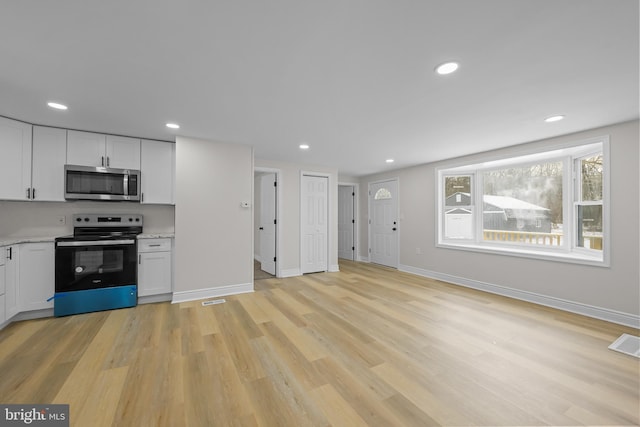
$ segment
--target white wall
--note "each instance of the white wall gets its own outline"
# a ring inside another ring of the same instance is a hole
[[[386,178],[399,177],[400,225],[400,269],[482,288],[487,285],[488,290],[501,291],[512,296],[548,304],[623,323],[637,325],[640,314],[639,227],[639,193],[636,187],[639,181],[639,142],[638,121],[634,121],[527,144],[545,150],[562,143],[606,135],[610,135],[611,175],[611,266],[606,268],[456,250],[436,247],[436,168],[467,162],[472,163],[486,158],[486,153],[369,176],[361,178],[360,219],[361,246],[360,255],[364,260],[367,256],[367,183]],[[517,153],[522,147],[516,146],[494,151],[491,155],[509,155]],[[416,254],[416,248],[421,248],[422,254]]]
[[[120,214],[135,213],[144,215],[144,233],[166,232],[171,234],[174,230],[174,206],[164,205],[145,205],[137,203],[123,202],[99,202],[85,201],[63,202],[32,202],[0,201],[0,237],[57,237],[73,234],[72,215],[83,213],[99,213]],[[65,225],[61,224],[57,221],[61,215],[65,217]]]
[[[279,203],[281,209],[278,213],[278,220],[280,224],[281,235],[279,239],[280,245],[280,256],[279,260],[282,277],[301,275],[300,260],[300,178],[301,171],[310,172],[316,172],[329,174],[329,227],[329,251],[328,262],[330,271],[338,271],[338,232],[337,227],[338,203],[338,177],[337,170],[313,165],[304,165],[260,159],[255,159],[255,166],[264,168],[277,169],[281,170],[278,195],[281,199]]]
[[[229,144],[192,138],[176,137],[175,273],[174,302],[251,291],[253,287],[253,219],[251,207],[241,207],[241,202],[246,201],[251,206],[253,202],[253,151],[251,147],[237,144]]]
[[[339,174],[338,179],[341,184],[344,183],[359,183],[360,179],[361,178],[356,177],[351,175]]]

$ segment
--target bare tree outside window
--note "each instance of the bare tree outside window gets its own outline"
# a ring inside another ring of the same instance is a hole
[[[576,214],[577,236],[576,246],[586,248],[597,250],[602,250],[603,240],[603,231],[602,227],[603,219],[603,207],[602,203],[603,195],[603,157],[602,153],[579,159],[580,183],[579,195],[576,205]]]

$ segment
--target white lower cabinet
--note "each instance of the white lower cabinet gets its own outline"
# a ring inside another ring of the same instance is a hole
[[[156,295],[172,293],[172,239],[168,238],[154,238],[150,239],[138,239],[138,297]]]
[[[54,293],[54,242],[43,242],[41,243],[24,243],[0,247],[0,325],[21,312],[50,308],[53,307],[53,302],[46,302]]]
[[[5,272],[6,268],[5,266],[4,247],[0,247],[0,324],[4,323],[6,319],[5,298],[5,292],[6,288],[5,281]]]
[[[9,319],[20,312],[19,301],[19,245],[6,246],[3,255],[5,259],[5,318]]]
[[[19,250],[20,267],[19,274],[19,301],[20,311],[28,311],[53,308],[53,300],[47,302],[47,299],[54,295],[55,289],[55,266],[54,242],[43,242],[41,243],[24,243],[20,245]]]
[[[0,324],[4,323],[7,320],[5,306],[5,295],[3,294],[1,295],[0,296]]]

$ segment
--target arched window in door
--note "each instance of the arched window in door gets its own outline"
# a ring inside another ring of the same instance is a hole
[[[380,188],[375,194],[374,196],[374,200],[380,200],[389,199],[393,198],[391,193],[388,189],[384,188]]]

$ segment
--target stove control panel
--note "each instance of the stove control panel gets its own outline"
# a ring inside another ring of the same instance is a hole
[[[81,227],[95,226],[104,227],[117,227],[133,225],[138,226],[142,226],[143,220],[143,215],[139,214],[74,214],[72,218],[74,226]]]

